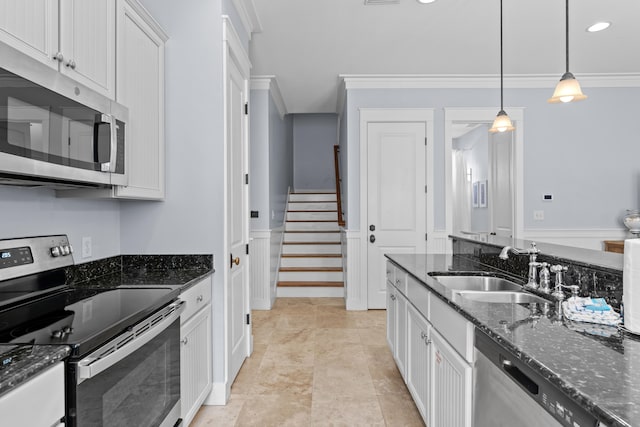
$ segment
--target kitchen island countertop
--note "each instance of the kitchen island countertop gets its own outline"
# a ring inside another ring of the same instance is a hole
[[[455,255],[422,254],[412,255],[386,255],[396,265],[407,272],[440,298],[515,356],[542,375],[569,397],[609,426],[640,426],[640,339],[615,328],[574,322],[563,319],[556,303],[531,305],[525,304],[486,303],[456,298],[453,292],[432,278],[430,273],[439,272],[488,270],[486,266]]]

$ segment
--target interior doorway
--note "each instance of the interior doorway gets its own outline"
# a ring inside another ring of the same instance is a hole
[[[498,235],[517,238],[522,235],[523,222],[522,203],[523,125],[523,108],[510,108],[509,113],[516,126],[516,132],[491,134],[487,132],[495,116],[495,108],[472,109],[448,108],[445,112],[445,147],[446,207],[447,231],[451,234],[474,234],[485,235],[491,233]]]

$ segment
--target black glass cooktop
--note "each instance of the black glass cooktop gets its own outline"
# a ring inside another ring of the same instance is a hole
[[[71,288],[0,311],[0,344],[19,344],[68,345],[72,347],[72,357],[84,355],[175,299],[178,294],[178,290],[149,288],[139,289],[132,288],[116,289]]]

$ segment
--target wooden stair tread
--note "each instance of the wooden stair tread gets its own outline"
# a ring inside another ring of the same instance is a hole
[[[284,287],[343,287],[344,283],[341,281],[297,281],[279,281],[277,286]]]
[[[281,244],[286,245],[340,245],[340,242],[333,242],[319,241],[321,242],[313,241],[308,241],[296,242],[298,241],[292,242],[286,242],[286,241]]]
[[[279,272],[342,272],[342,267],[281,267]]]
[[[282,254],[281,257],[284,258],[340,258],[343,256],[340,254],[299,254],[296,253],[292,254]]]
[[[340,231],[338,230],[286,230],[285,233],[335,233],[340,233]]]
[[[286,222],[329,222],[334,223],[338,221],[334,220],[319,220],[306,219],[302,220],[286,220]]]

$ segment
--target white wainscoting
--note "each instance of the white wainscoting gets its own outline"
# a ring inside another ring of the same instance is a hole
[[[282,258],[281,257],[283,251],[282,247],[284,239],[285,226],[283,222],[282,226],[271,230],[270,248],[270,288],[271,308],[275,302],[277,295],[277,284],[279,280],[279,272]]]
[[[627,230],[622,229],[567,229],[563,230],[557,229],[525,229],[522,239],[538,242],[545,242],[567,246],[598,250],[604,250],[603,240],[623,240],[631,237]]]
[[[360,231],[343,230],[342,234],[343,256],[345,265],[344,272],[346,295],[346,310],[367,310],[368,306],[367,299],[367,283],[362,279],[363,262],[361,258],[361,235]]]
[[[271,282],[271,250],[272,232],[269,230],[255,230],[250,232],[250,237],[249,252],[251,261],[250,264],[250,303],[251,309],[262,310],[270,310],[272,307]]]

